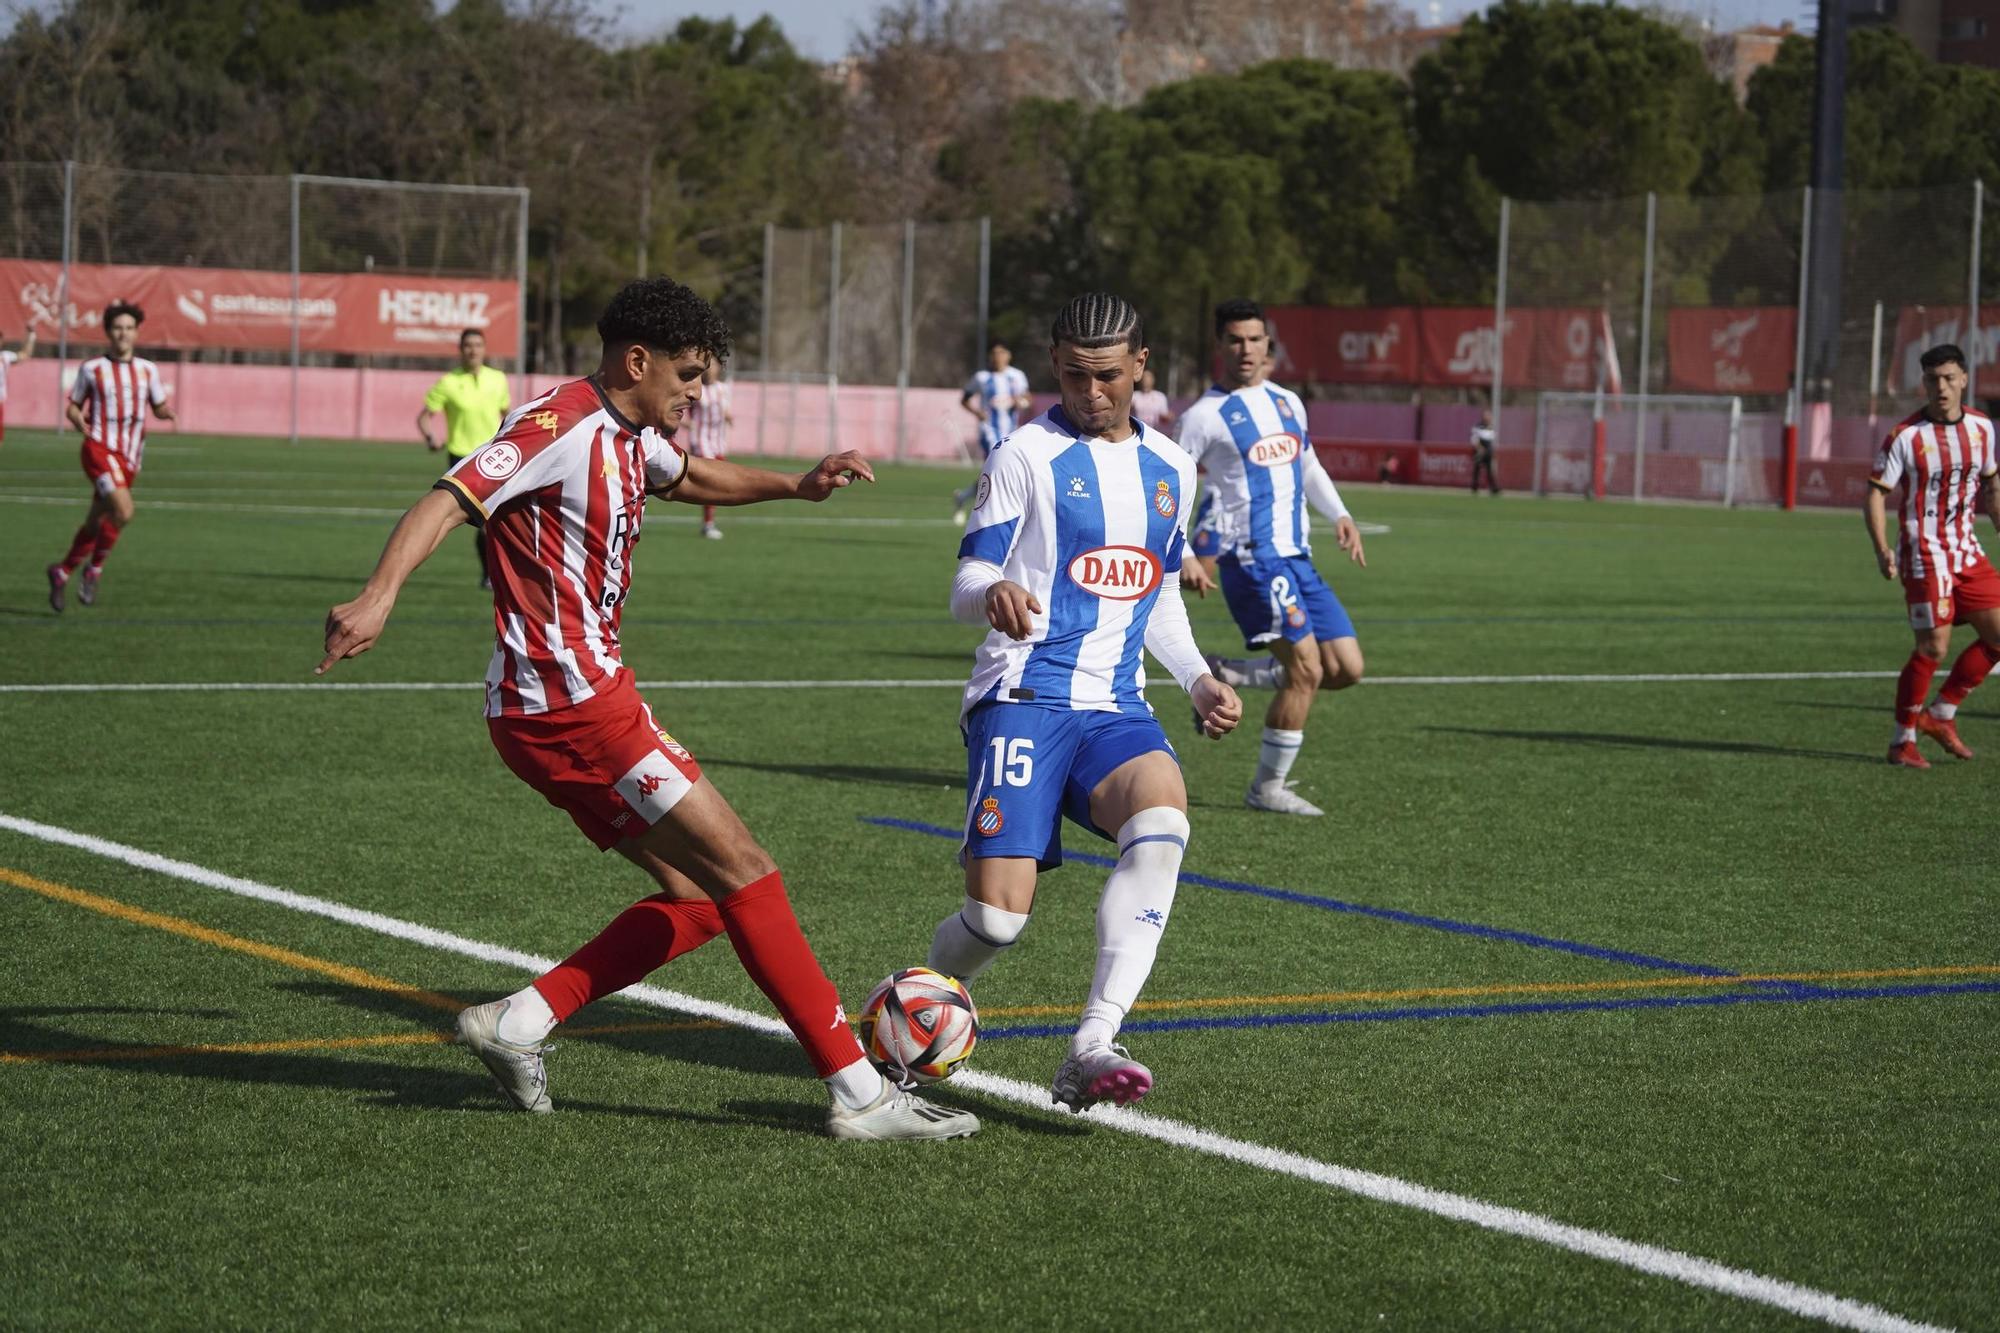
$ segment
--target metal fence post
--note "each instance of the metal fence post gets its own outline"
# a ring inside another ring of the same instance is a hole
[[[900,312],[901,333],[897,384],[896,455],[899,460],[907,455],[907,396],[911,374],[913,350],[913,301],[916,225],[914,219],[905,219]]]
[[[827,363],[828,379],[828,452],[836,451],[839,436],[838,423],[838,368],[842,223],[837,221],[831,224]]]
[[[1973,203],[1969,281],[1966,353],[1971,363],[1966,368],[1968,378],[1964,396],[1965,403],[1974,403],[1978,367],[1982,360],[1992,356],[1994,350],[1984,345],[1984,327],[1979,315],[1983,206],[1983,180],[1975,179],[1973,186]]]
[[[61,271],[58,287],[58,382],[56,427],[60,430],[66,419],[64,405],[68,396],[62,392],[62,377],[67,371],[68,343],[74,221],[74,180],[76,163],[72,160],[64,160],[63,233],[61,247]]]
[[[517,369],[521,382],[516,403],[526,402],[530,399],[528,357],[528,301],[527,288],[528,242],[530,214],[530,187],[519,187],[519,219],[517,231],[517,328],[518,344]]]
[[[1804,369],[1808,308],[1808,285],[1810,274],[1813,189],[1809,186],[1803,188],[1800,236],[1801,254],[1796,321],[1795,361],[1781,459],[1781,506],[1788,510],[1795,507],[1798,437],[1804,414]]]
[[[1638,376],[1638,394],[1636,408],[1633,495],[1635,500],[1643,498],[1649,380],[1651,329],[1655,250],[1657,193],[1648,191],[1647,201]]]
[[[290,247],[291,289],[290,444],[299,444],[300,389],[301,228],[300,223],[301,177],[295,173],[289,177],[290,197]]]
[[[979,227],[978,316],[978,344],[974,350],[972,364],[981,365],[989,344],[991,224],[990,216],[981,216]]]
[[[1503,196],[1500,207],[1493,349],[1494,359],[1492,370],[1491,407],[1497,446],[1502,429],[1502,396],[1504,388],[1504,364],[1510,209],[1510,200]],[[1539,492],[1540,479],[1538,474],[1537,487]]]
[[[763,268],[761,279],[761,304],[759,320],[759,365],[758,396],[759,400],[757,446],[756,452],[761,455],[766,452],[766,424],[769,414],[768,406],[770,377],[772,372],[771,323],[775,245],[775,223],[768,222],[764,225]]]

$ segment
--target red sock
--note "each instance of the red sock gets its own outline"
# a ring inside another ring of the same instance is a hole
[[[77,531],[68,552],[61,562],[65,572],[72,570],[91,557],[96,548],[99,538],[99,524],[94,520],[87,520]]]
[[[1956,706],[1973,689],[1983,681],[1996,664],[2000,664],[2000,653],[1983,640],[1975,640],[1956,660],[1946,682],[1938,696],[1939,701]]]
[[[1899,676],[1896,695],[1897,723],[1903,726],[1911,725],[1916,714],[1921,710],[1928,695],[1929,688],[1939,661],[1914,651]]]
[[[122,528],[107,517],[100,520],[94,551],[91,557],[90,565],[93,570],[101,569],[102,565],[122,534]]]
[[[632,985],[678,956],[693,950],[723,931],[722,917],[710,899],[681,900],[658,894],[636,902],[568,958],[533,983],[560,1021],[566,1021],[583,1006]]]
[[[863,1058],[858,1042],[846,1022],[837,991],[825,975],[799,927],[788,900],[780,873],[774,872],[728,895],[720,904],[720,914],[746,971],[772,1002],[805,1049],[819,1076],[825,1078]]]

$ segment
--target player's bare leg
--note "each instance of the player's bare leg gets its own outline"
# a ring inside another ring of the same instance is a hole
[[[1327,662],[1319,641],[1309,636],[1295,642],[1282,639],[1273,644],[1273,655],[1282,669],[1283,681],[1267,709],[1256,773],[1243,799],[1250,808],[1303,816],[1318,816],[1324,812],[1291,789],[1287,778],[1304,740],[1304,728],[1314,697],[1327,675]],[[1357,646],[1354,665],[1360,665]]]
[[[1156,751],[1130,759],[1105,777],[1091,793],[1091,820],[1101,829],[1116,830],[1119,860],[1104,885],[1097,912],[1098,959],[1079,1025],[1051,1087],[1053,1101],[1079,1112],[1106,1099],[1126,1106],[1144,1097],[1153,1088],[1153,1073],[1113,1041],[1151,972],[1171,912],[1189,831],[1185,787],[1179,765],[1167,754]]]
[[[1914,651],[1899,676],[1896,695],[1896,728],[1886,760],[1892,765],[1923,769],[1930,766],[1918,750],[1916,737],[1925,716],[1924,703],[1935,671],[1950,649],[1951,626],[1914,630]]]
[[[1975,753],[1958,735],[1955,724],[1956,711],[1968,693],[1982,682],[2000,660],[2000,609],[1983,609],[1969,614],[1968,618],[1977,638],[1956,658],[1946,682],[1928,709],[1919,712],[1915,719],[1916,729],[1938,743],[1949,753],[1962,760],[1971,760]]]

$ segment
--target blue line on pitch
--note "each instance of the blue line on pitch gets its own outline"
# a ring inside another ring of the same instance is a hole
[[[1461,1006],[1431,1006],[1333,1013],[1277,1014],[1139,1021],[1123,1024],[1121,1034],[1317,1026],[1336,1024],[1455,1018],[1477,1018],[1619,1010],[1707,1007],[1759,1003],[1805,1003],[1817,1001],[1891,999],[1967,994],[2000,994],[2000,982],[1972,982],[1874,988],[1808,988],[1793,992],[1765,990],[1726,994]],[[980,1040],[1072,1036],[1073,1024],[981,1028]]]
[[[1356,903],[1247,882],[1227,880],[1182,871],[1179,882],[1332,911],[1360,915],[1403,924],[1575,954],[1638,967],[1710,977],[1728,977],[1736,974],[1724,969],[1614,949],[1530,933]],[[959,840],[963,836],[960,830],[900,818],[863,816],[864,823]],[[1109,869],[1117,864],[1112,858],[1065,850],[1063,858]]]

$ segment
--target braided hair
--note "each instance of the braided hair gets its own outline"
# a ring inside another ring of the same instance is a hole
[[[1136,352],[1145,345],[1143,322],[1137,310],[1121,297],[1106,292],[1091,292],[1073,298],[1058,315],[1051,329],[1052,346],[1068,345],[1082,349],[1101,349],[1123,344],[1128,351]]]

